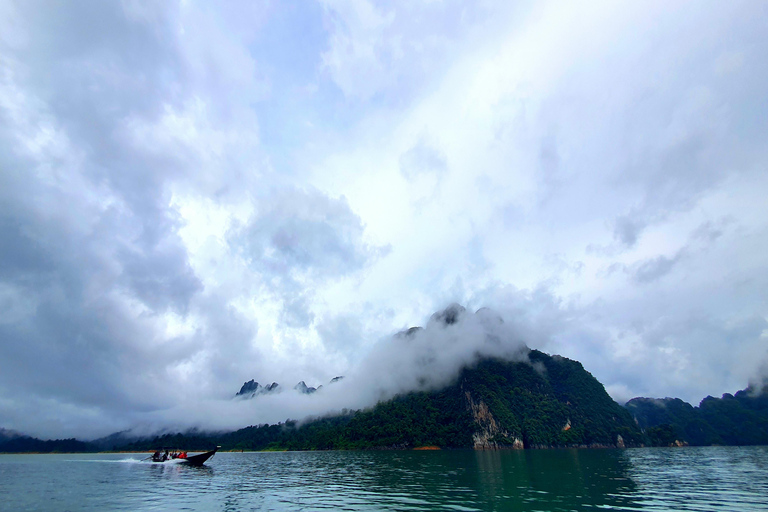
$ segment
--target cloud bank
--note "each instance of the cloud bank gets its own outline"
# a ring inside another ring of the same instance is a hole
[[[323,387],[311,394],[303,394],[293,389],[292,383],[281,383],[277,390],[250,398],[225,399],[186,403],[161,413],[149,423],[134,429],[134,433],[151,432],[164,429],[186,428],[233,430],[251,424],[272,424],[289,419],[300,420],[313,416],[337,413],[345,409],[354,410],[367,408],[402,393],[437,390],[455,382],[464,367],[471,366],[484,358],[500,358],[511,361],[528,362],[528,348],[521,338],[524,321],[506,323],[498,313],[485,308],[473,313],[454,303],[444,310],[433,314],[425,327],[414,327],[379,340],[350,374],[334,382],[314,383]]]

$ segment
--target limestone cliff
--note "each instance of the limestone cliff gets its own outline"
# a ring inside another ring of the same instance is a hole
[[[465,390],[465,397],[473,418],[474,422],[478,429],[472,436],[473,444],[473,448],[477,450],[500,449],[498,439],[504,439],[503,447],[510,447],[514,449],[520,449],[524,448],[522,440],[518,438],[513,438],[511,444],[509,443],[510,437],[509,433],[505,430],[501,429],[486,404],[482,400],[477,403],[473,400],[471,393]]]

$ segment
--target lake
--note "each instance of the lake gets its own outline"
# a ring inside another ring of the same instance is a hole
[[[731,511],[768,510],[768,447],[708,447],[583,450],[535,450],[486,452],[464,451],[406,451],[219,453],[202,468],[179,465],[156,465],[140,461],[144,454],[106,454],[0,455],[0,511],[189,510],[193,511],[344,510],[445,510],[468,511],[512,510],[531,511],[588,510],[662,510]]]

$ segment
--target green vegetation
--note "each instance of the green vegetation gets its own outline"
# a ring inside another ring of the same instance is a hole
[[[697,408],[677,398],[654,399],[636,398],[629,401],[625,406],[649,438],[649,443],[655,446],[667,446],[679,441],[693,445],[751,445],[768,444],[768,394],[758,392],[750,387],[733,395],[725,393],[722,398],[706,397]]]
[[[409,448],[428,446],[447,448],[473,447],[476,435],[486,440],[486,446],[513,446],[517,440],[527,447],[616,445],[619,434],[627,446],[642,444],[646,440],[628,412],[609,397],[600,383],[577,362],[561,357],[552,357],[538,351],[530,351],[526,363],[486,359],[473,367],[464,369],[455,383],[438,391],[409,393],[381,403],[366,411],[348,411],[341,415],[298,423],[290,421],[282,424],[253,426],[220,435],[167,435],[130,444],[127,449],[149,449],[155,446],[182,446],[201,450],[218,443],[225,450],[315,450],[338,449]],[[476,417],[472,405],[479,411],[482,403],[485,408],[481,418]]]
[[[74,439],[47,441],[16,435],[0,435],[0,452],[82,452],[108,449],[144,451],[160,447],[177,447],[200,452],[220,444],[224,450],[408,449],[425,446],[461,448],[545,447],[639,445],[668,446],[679,442],[694,445],[725,444],[768,444],[768,396],[749,389],[719,398],[706,397],[697,408],[679,399],[635,398],[622,407],[612,400],[603,387],[579,362],[532,350],[525,353],[526,361],[483,360],[472,367],[464,368],[454,383],[440,390],[408,393],[380,403],[368,410],[346,411],[337,416],[267,425],[257,425],[226,433],[188,432],[128,441],[119,433],[94,443],[85,443]]]
[[[473,394],[487,403],[497,422],[508,432],[508,436],[522,440],[525,447],[615,445],[620,434],[626,446],[641,444],[644,440],[640,431],[634,424],[629,414],[606,394],[603,386],[577,362],[557,356],[551,356],[534,350],[529,353],[530,363],[507,363],[496,360],[487,360],[480,363],[477,368],[467,371],[465,385]]]
[[[7,439],[0,437],[0,453],[63,453],[86,452],[96,451],[92,444],[74,439],[42,440],[26,436],[15,436]]]

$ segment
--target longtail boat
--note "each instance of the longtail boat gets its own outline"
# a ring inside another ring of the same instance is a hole
[[[157,450],[153,455],[147,458],[153,463],[182,463],[190,465],[198,466],[202,465],[217,452],[220,447],[219,445],[215,449],[202,453],[194,455],[188,455],[186,451],[172,450],[165,449],[163,450]]]

